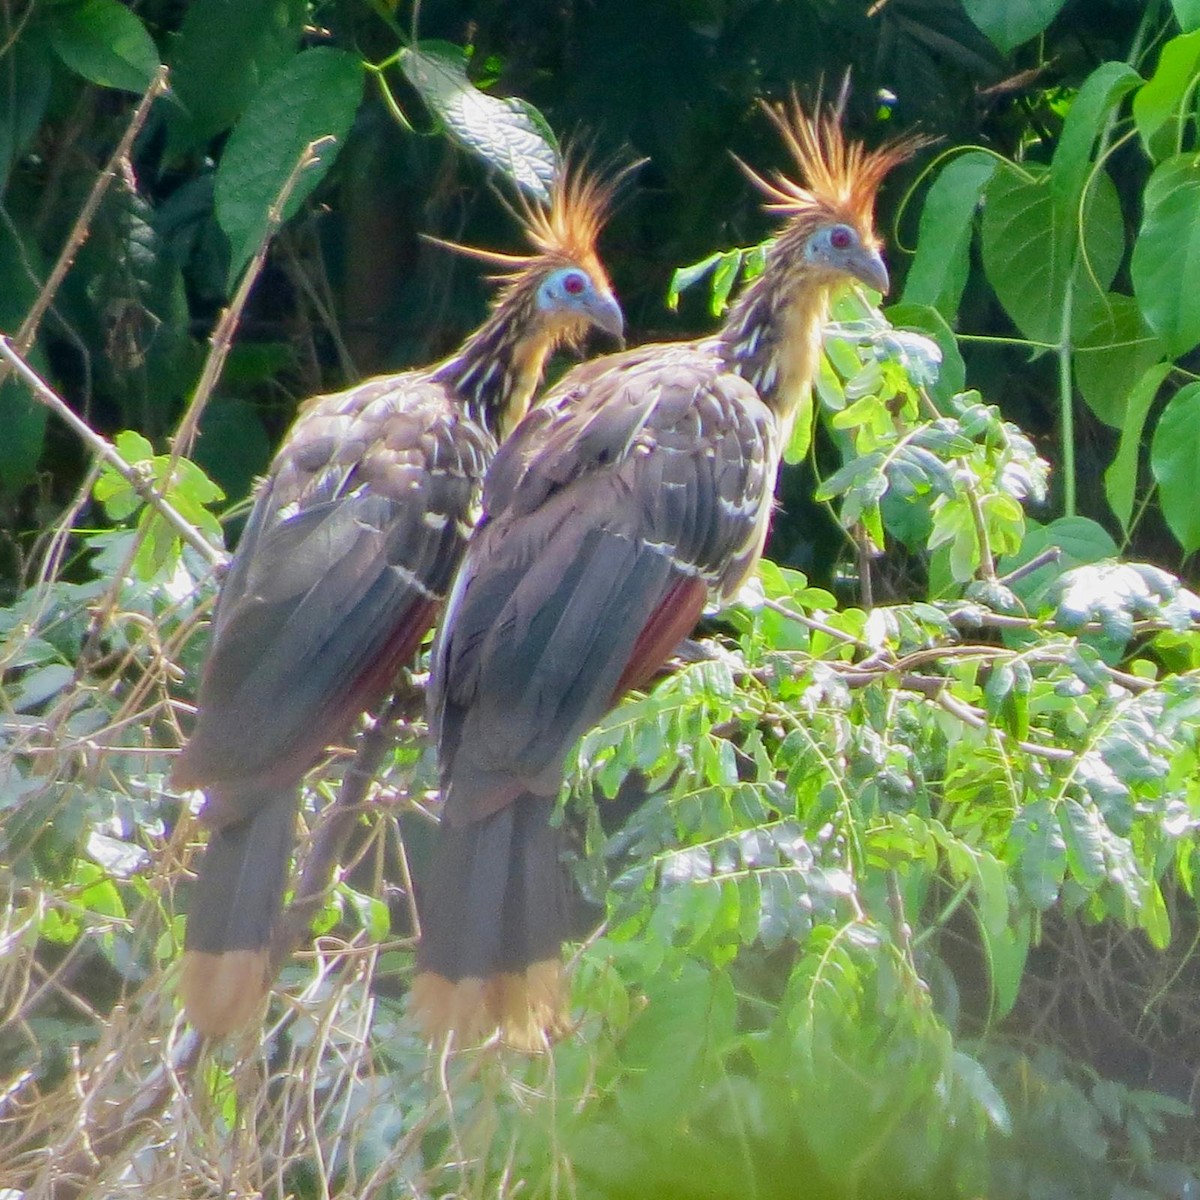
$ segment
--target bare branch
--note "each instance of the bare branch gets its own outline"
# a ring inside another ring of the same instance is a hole
[[[54,266],[14,338],[13,343],[21,357],[28,354],[44,316],[83,244],[89,235],[91,224],[112,182],[121,172],[122,165],[127,161],[137,135],[143,127],[155,100],[167,90],[168,69],[162,66],[136,108],[122,137],[100,174],[96,179]],[[0,366],[0,385],[4,382],[13,363]]]
[[[219,379],[233,342],[233,337],[252,289],[263,267],[270,242],[282,223],[284,209],[303,173],[317,162],[320,150],[334,139],[323,137],[309,144],[300,155],[268,211],[266,224],[253,256],[244,271],[230,304],[222,311],[210,340],[211,348],[187,409],[178,427],[173,443],[173,458],[189,454],[200,418]]]
[[[77,415],[21,356],[9,338],[0,334],[0,357],[30,388],[36,398],[73,429],[98,458],[118,472],[143,500],[157,511],[178,534],[213,566],[222,565],[226,558],[224,552],[207,540],[157,489],[147,475],[125,460],[112,444]]]

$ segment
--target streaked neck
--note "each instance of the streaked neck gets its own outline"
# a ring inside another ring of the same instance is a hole
[[[770,251],[764,272],[745,290],[734,305],[719,336],[726,365],[749,381],[779,420],[785,441],[800,400],[811,387],[819,366],[822,331],[828,319],[830,284],[815,279],[804,267],[796,267],[787,262],[777,243]]]
[[[522,297],[511,297],[500,305],[458,351],[435,370],[434,378],[446,384],[457,396],[471,418],[480,423],[499,440],[520,420],[541,380],[545,362],[555,343],[553,334],[542,327],[533,332],[535,318],[525,312],[526,305]]]

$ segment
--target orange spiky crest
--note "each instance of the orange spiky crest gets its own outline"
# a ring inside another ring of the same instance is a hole
[[[471,258],[506,269],[492,280],[500,286],[488,318],[464,343],[458,352],[438,368],[434,376],[451,383],[472,414],[500,437],[521,420],[540,381],[547,357],[561,346],[580,346],[593,323],[620,338],[621,316],[606,273],[596,253],[596,244],[619,182],[632,167],[614,171],[592,171],[583,156],[563,159],[551,187],[548,204],[540,204],[522,194],[512,203],[504,202],[535,252],[527,255],[502,254],[429,238]],[[578,268],[588,276],[599,305],[589,308],[556,307],[545,310],[538,303],[538,290],[547,277],[561,268]]]
[[[915,133],[893,139],[872,150],[861,142],[848,140],[841,129],[845,95],[838,102],[809,116],[793,94],[788,105],[762,107],[781,135],[799,171],[800,180],[795,180],[776,170],[768,180],[743,164],[743,170],[768,198],[767,210],[807,223],[814,219],[845,222],[872,236],[874,201],[885,175],[932,139]]]
[[[609,286],[609,281],[596,252],[596,244],[610,212],[617,189],[626,175],[640,164],[634,163],[617,169],[593,170],[585,155],[565,152],[549,190],[549,203],[540,203],[521,191],[514,202],[504,201],[535,253],[522,255],[482,249],[434,237],[425,238],[481,262],[504,269],[491,279],[505,288],[499,300],[527,275],[569,264],[582,268],[600,285]]]

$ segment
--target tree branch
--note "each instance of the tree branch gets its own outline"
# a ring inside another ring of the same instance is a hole
[[[21,356],[9,338],[0,334],[0,359],[28,385],[36,398],[72,428],[97,457],[120,474],[146,504],[154,508],[179,536],[215,567],[227,561],[224,552],[207,540],[157,489],[146,474],[125,460],[110,442],[94,430],[70,408]]]
[[[91,224],[111,184],[120,172],[121,165],[128,159],[135,139],[145,123],[155,100],[167,90],[168,68],[161,66],[153,81],[140,100],[121,139],[96,180],[48,277],[13,339],[18,354],[23,357],[28,354],[44,316],[83,244],[89,235]],[[0,364],[0,386],[4,382],[13,364],[10,358],[7,366]]]

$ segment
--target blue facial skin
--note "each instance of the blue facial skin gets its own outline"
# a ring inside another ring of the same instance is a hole
[[[615,300],[607,290],[598,289],[588,274],[578,267],[565,267],[552,272],[539,286],[536,295],[537,308],[544,314],[559,313],[576,313],[617,338],[623,335],[623,316]]]
[[[846,224],[835,224],[818,229],[805,246],[805,260],[812,265],[849,275],[885,295],[889,287],[889,276],[882,258],[873,247],[865,246],[856,230]]]

